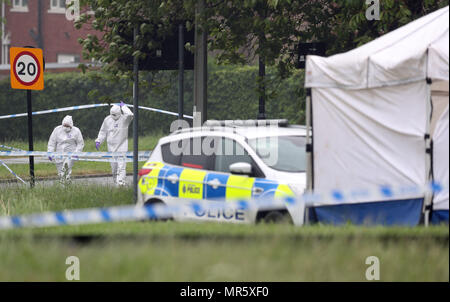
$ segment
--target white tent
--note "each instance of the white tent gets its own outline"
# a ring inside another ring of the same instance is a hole
[[[448,220],[449,202],[449,192],[448,188],[449,182],[449,107],[447,102],[447,106],[445,112],[441,115],[436,127],[436,130],[433,135],[434,148],[433,149],[433,173],[436,181],[442,184],[446,184],[447,188],[437,193],[434,198],[433,203],[433,209],[434,211],[432,220],[438,222],[442,220]]]
[[[431,169],[431,153],[429,149],[431,144],[432,83],[444,81],[448,87],[449,73],[449,10],[447,6],[349,52],[328,57],[307,56],[305,87],[312,88],[313,166],[312,180],[315,192],[328,192],[338,189],[362,189],[376,187],[381,185],[400,186],[424,186],[430,181],[429,176]],[[447,88],[446,108],[448,106],[448,88]],[[421,197],[413,194],[411,198]],[[369,200],[357,200],[361,203]],[[448,176],[448,160],[446,168]]]

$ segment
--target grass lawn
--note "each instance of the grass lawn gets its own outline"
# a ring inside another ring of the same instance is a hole
[[[76,176],[85,175],[110,174],[111,171],[110,163],[78,161],[73,165],[72,175]],[[35,176],[39,178],[52,177],[56,177],[57,173],[55,165],[49,162],[47,163],[35,163]],[[144,151],[153,150],[162,134],[163,133],[139,138],[139,151]],[[7,166],[24,180],[29,179],[29,166],[26,164],[12,164]],[[13,141],[9,142],[0,142],[0,144],[24,150],[28,150],[28,142]],[[1,166],[0,165],[0,180],[16,179],[5,167]],[[86,139],[85,142],[84,152],[95,152],[95,139]],[[34,150],[47,152],[47,141],[38,141],[34,143]],[[133,140],[131,137],[128,141],[128,150],[133,150]],[[130,162],[127,166],[127,172],[132,173],[133,166]],[[106,143],[101,145],[100,151],[105,152],[107,151]],[[7,149],[0,149],[0,150],[4,151]]]
[[[300,227],[268,224],[252,225],[164,222],[123,222],[119,223],[35,229],[19,229],[0,232],[0,281],[65,281],[66,257],[77,256],[80,260],[80,281],[365,281],[365,273],[368,267],[365,263],[367,256],[377,256],[380,261],[380,281],[449,281],[449,226],[408,228],[402,227],[360,227],[349,225],[338,227],[319,225]],[[0,190],[0,216],[91,207],[104,207],[131,203],[133,190],[93,186],[74,186],[64,187],[59,186],[30,188],[21,187],[9,188]]]
[[[363,229],[360,236],[333,236],[333,231],[346,232],[347,228],[328,230],[310,228],[295,230],[291,227],[255,226],[218,225],[213,227],[209,224],[188,225],[173,223],[143,223],[135,228],[134,235],[111,236],[84,243],[69,238],[41,237],[28,233],[18,237],[4,235],[0,240],[0,281],[65,281],[66,257],[77,256],[80,260],[81,281],[365,281],[365,273],[368,266],[364,263],[368,256],[377,256],[380,260],[380,281],[449,281],[449,254],[448,245],[431,238],[388,240],[376,235],[365,238]],[[201,235],[208,229],[218,233],[210,236]],[[324,239],[318,236],[324,232],[332,237]],[[121,227],[129,232],[130,228],[124,223]],[[242,234],[225,236],[229,232]],[[288,234],[273,234],[280,231]],[[309,234],[303,237],[302,230]],[[152,236],[145,233],[158,234]]]

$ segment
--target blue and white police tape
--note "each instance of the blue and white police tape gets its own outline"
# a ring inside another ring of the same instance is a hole
[[[337,189],[331,190],[326,193],[322,192],[305,193],[302,198],[307,206],[334,205],[344,203],[354,203],[371,201],[375,200],[378,201],[382,201],[420,198],[428,194],[435,194],[449,189],[448,186],[444,186],[436,182],[432,182],[424,186],[410,185],[399,185],[395,186],[385,185],[374,186],[370,188],[362,189],[345,190]]]
[[[2,145],[0,143],[0,148],[1,148],[13,151],[25,151],[25,150],[12,147],[4,145]]]
[[[133,162],[133,156],[129,157],[122,157],[102,158],[86,158],[75,156],[65,156],[67,157],[61,156],[56,156],[51,158],[53,159],[51,160],[59,160],[63,161],[65,159],[76,161],[100,162],[110,162],[108,163],[115,162]],[[147,156],[138,156],[138,162],[144,162],[148,161],[149,157]]]
[[[25,184],[25,181],[16,174],[1,160],[0,159],[0,164],[4,166],[10,173],[23,183]]]
[[[53,152],[31,151],[0,151],[0,157],[25,157],[29,156],[40,157],[52,157],[56,159],[61,159],[66,158],[74,160],[82,160],[87,161],[91,159],[95,159],[95,161],[113,162],[122,161],[133,161],[133,152]],[[150,158],[151,151],[139,151],[138,154],[138,161],[146,161]]]
[[[53,113],[78,110],[85,109],[103,107],[113,105],[115,104],[112,104],[103,103],[101,104],[79,105],[75,106],[59,108],[33,112],[32,115],[39,115]],[[174,112],[158,109],[149,107],[139,106],[137,107],[140,109],[161,113],[171,115],[178,116],[178,114]],[[27,113],[20,113],[18,114],[13,114],[0,116],[0,119],[6,119],[20,117],[24,117],[28,115]],[[193,119],[193,117],[188,115],[184,115],[185,118]],[[127,105],[131,107],[133,106],[131,105]],[[119,104],[118,102],[117,105]]]
[[[114,156],[116,155],[110,156],[105,156],[101,158],[93,158],[89,156],[84,156],[86,157],[75,155],[54,155],[56,156],[52,156],[52,160],[62,161],[62,160],[66,159],[76,161],[102,162],[133,162],[133,155],[121,156]],[[139,153],[138,156],[138,162],[144,162],[149,160],[150,154],[146,153]]]
[[[53,113],[68,111],[78,110],[83,109],[95,108],[100,107],[109,106],[109,104],[92,104],[88,105],[82,105],[52,109],[34,112],[32,112],[32,115],[39,115]],[[0,119],[5,119],[19,117],[24,117],[28,115],[28,113],[18,113],[20,114],[15,114],[0,116]]]
[[[307,207],[328,204],[334,204],[346,202],[345,196],[352,196],[351,192],[357,192],[354,190],[349,191],[341,191],[338,197],[335,191],[325,195],[307,193],[302,196],[273,199],[241,200],[223,202],[217,201],[200,201],[180,202],[175,205],[167,205],[159,204],[144,206],[138,206],[134,205],[105,208],[94,208],[88,209],[70,210],[59,212],[50,212],[16,216],[6,216],[0,217],[0,229],[8,229],[30,227],[44,227],[116,222],[123,221],[138,221],[148,219],[163,219],[193,213],[216,211],[222,211],[222,213],[232,210],[255,211],[262,211],[279,209],[283,209],[287,207],[297,207],[303,211]],[[379,193],[389,199],[394,196],[399,199],[407,195],[411,195],[412,190],[405,190],[384,186],[379,189]],[[420,194],[436,193],[448,189],[437,183],[433,183],[426,186],[419,187],[413,192]]]
[[[141,206],[132,205],[128,206],[121,206],[106,208],[97,208],[73,210],[58,212],[48,212],[17,216],[8,216],[0,217],[0,229],[6,229],[32,227],[32,228],[43,227],[104,223],[126,221],[135,221],[155,219],[165,219],[174,217],[176,215],[182,215],[188,213],[223,210],[221,211],[238,210],[248,210],[257,207],[263,210],[278,208],[284,206],[283,200],[276,200],[266,203],[246,201],[244,200],[235,202],[223,202],[213,203],[202,201],[185,203],[181,203],[176,205],[166,205],[160,204]]]
[[[157,112],[170,115],[177,116],[178,116],[178,113],[168,111],[159,109],[151,108],[149,107],[139,106],[140,109],[142,109]],[[193,116],[188,115],[184,114],[183,116],[186,118],[191,119],[193,119]],[[130,106],[132,105],[127,105]]]

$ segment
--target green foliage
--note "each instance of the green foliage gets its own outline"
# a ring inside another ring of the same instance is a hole
[[[244,66],[255,61],[255,56],[261,55],[270,67],[265,78],[268,116],[274,118],[287,117],[292,122],[304,122],[303,107],[304,94],[302,74],[294,69],[295,57],[295,47],[300,40],[304,42],[318,40],[326,42],[328,55],[348,50],[370,41],[409,22],[448,4],[448,0],[397,1],[381,0],[381,21],[369,21],[364,17],[367,6],[363,0],[339,0],[332,2],[323,0],[305,1],[279,0],[208,0],[203,14],[196,14],[196,0],[150,0],[146,1],[108,0],[83,0],[81,5],[91,5],[94,15],[84,14],[76,24],[78,28],[87,25],[98,31],[99,35],[89,35],[80,41],[84,49],[84,58],[102,63],[103,73],[90,72],[85,75],[46,75],[46,88],[44,92],[34,93],[33,109],[38,110],[84,104],[122,100],[131,102],[132,89],[129,81],[132,76],[130,67],[117,59],[125,57],[144,57],[148,55],[142,51],[143,44],[152,49],[157,49],[161,40],[166,36],[173,26],[173,20],[186,20],[186,27],[192,28],[194,20],[209,31],[208,46],[219,64],[238,63],[241,67],[221,68],[211,64],[208,82],[209,104],[208,118],[221,119],[255,118],[260,91],[257,87],[261,80],[257,76],[256,67]],[[176,72],[147,72],[140,75],[141,88],[140,105],[177,111]],[[0,113],[5,114],[26,112],[25,92],[18,90],[12,92],[6,80],[0,83]],[[73,112],[75,122],[82,127],[83,134],[88,137],[95,137],[103,119],[109,113],[106,108]],[[168,131],[172,117],[144,111],[140,120],[140,134],[146,134],[155,130]],[[23,117],[9,120],[0,120],[0,139],[18,139],[26,137],[26,126]],[[42,139],[47,138],[53,127],[59,124],[66,112],[35,117],[34,135]],[[135,47],[119,34],[119,21],[124,22],[129,35],[136,24],[142,33],[152,33],[153,40],[145,40],[149,35],[139,34]],[[191,114],[193,91],[193,76],[191,71],[186,71],[185,113]],[[157,29],[142,23],[142,21],[159,24]],[[81,65],[82,72],[86,72],[86,66]],[[246,110],[242,110],[242,103],[246,104]],[[192,51],[192,45],[185,46]]]
[[[49,74],[45,74],[45,89],[41,92],[32,92],[32,109],[35,111],[65,107],[86,104],[93,104],[105,101],[106,98],[112,100],[123,99],[124,91],[128,90],[126,83],[112,84],[78,73]],[[64,112],[33,116],[33,132],[35,139],[48,140],[53,129],[60,124],[65,115],[72,115],[74,120],[75,126],[79,127],[85,137],[95,137],[103,120],[109,113],[109,109],[106,107],[97,108],[70,112]],[[0,111],[2,115],[27,112],[26,91],[22,90],[14,90],[10,88],[10,80],[7,78],[0,82]],[[25,140],[28,137],[26,116],[17,118],[0,120],[0,140],[11,139]],[[94,97],[90,97],[89,93],[95,90],[96,88],[104,98],[100,100]]]
[[[132,79],[132,67],[120,59],[136,57],[142,59],[149,55],[141,50],[145,45],[149,47],[150,51],[158,49],[162,41],[172,29],[176,20],[184,20],[188,17],[182,1],[167,1],[153,0],[139,1],[117,0],[113,1],[109,0],[98,1],[94,0],[84,0],[81,4],[90,6],[94,14],[82,14],[80,18],[75,24],[75,28],[81,28],[86,25],[93,29],[98,31],[98,35],[89,35],[78,40],[84,49],[83,57],[88,60],[93,60],[102,63],[103,70],[108,72],[110,76],[117,81],[123,78]],[[133,30],[137,26],[141,32],[136,38],[135,46],[133,43]],[[150,36],[154,38],[149,41],[144,38]],[[158,24],[155,27],[149,24]]]
[[[78,73],[45,74],[45,90],[32,93],[32,110],[36,111],[88,104],[125,102],[132,105],[132,88],[129,82],[124,79],[114,82],[108,76],[98,72],[90,72],[86,74]],[[256,67],[246,66],[238,67],[210,65],[208,79],[208,119],[255,119],[258,111],[258,99],[256,77],[258,71]],[[271,68],[267,74],[267,88],[268,98],[266,105],[268,118],[287,118],[293,123],[304,123],[304,105],[305,93],[303,88],[303,72],[297,72],[287,79],[281,80]],[[85,138],[95,138],[105,117],[109,114],[109,107],[95,108],[33,116],[33,133],[36,140],[48,140],[53,128],[61,124],[64,115],[72,115],[75,126],[79,127]],[[140,77],[145,79],[148,85],[140,87],[139,105],[176,112],[178,107],[178,80],[176,72],[160,72],[156,74],[142,72]],[[4,115],[27,112],[26,91],[10,89],[9,78],[0,81],[0,115]],[[155,132],[168,134],[171,122],[177,117],[140,109],[139,122],[139,135],[148,135]],[[11,140],[27,140],[27,117],[0,119],[0,141]],[[185,114],[192,115],[193,101],[193,71],[185,71]]]
[[[448,4],[448,0],[423,0],[419,1],[407,0],[381,0],[381,21],[368,21],[364,15],[369,5],[360,0],[337,0],[332,2],[323,0],[205,0],[205,7],[202,11],[198,9],[199,0],[137,0],[133,1],[121,0],[83,0],[82,4],[90,6],[95,14],[84,14],[76,24],[78,28],[87,25],[98,31],[99,35],[89,35],[80,41],[84,49],[84,58],[101,62],[103,70],[116,80],[123,77],[132,79],[131,67],[123,62],[123,58],[144,58],[150,54],[143,52],[143,46],[147,45],[151,51],[158,49],[161,42],[173,29],[173,24],[183,19],[189,29],[197,24],[208,31],[208,50],[213,53],[218,64],[254,64],[257,57],[262,58],[266,65],[275,67],[279,78],[286,78],[294,72],[296,60],[296,47],[299,42],[320,41],[327,42],[327,55],[346,51],[370,41],[409,22]],[[129,39],[124,38],[123,31],[131,38],[134,26],[140,26],[140,31],[135,44]],[[186,44],[186,48],[191,51],[196,47]],[[159,24],[155,28],[147,24]]]
[[[237,63],[250,63],[254,61],[256,56],[263,58],[265,64],[276,67],[280,77],[285,78],[292,72],[295,65],[295,46],[302,34],[301,28],[302,14],[309,12],[310,1],[303,1],[275,0],[269,1],[263,0],[216,1],[214,6],[210,5],[206,11],[207,21],[210,37],[208,46],[211,51],[217,51],[216,59],[220,64]]]
[[[398,1],[390,0],[380,0],[380,20],[376,20],[368,21],[365,15],[366,9],[370,6],[365,4],[365,1],[353,0],[338,0],[330,4],[326,5],[320,1],[314,1],[315,7],[311,10],[315,13],[305,15],[305,20],[310,26],[306,27],[305,36],[308,39],[316,39],[327,43],[327,55],[344,52],[369,42],[414,20],[432,12],[438,9],[448,5],[448,0],[423,0],[419,1],[411,0],[402,0]]]

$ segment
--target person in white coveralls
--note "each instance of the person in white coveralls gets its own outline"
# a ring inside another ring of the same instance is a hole
[[[82,134],[78,127],[74,127],[72,117],[68,115],[64,117],[61,125],[56,127],[49,138],[47,152],[82,152],[84,147],[84,142]],[[49,156],[49,160],[52,161],[54,160],[57,170],[61,182],[69,182],[71,178],[72,169],[73,165],[73,160],[67,157],[61,158],[54,158],[53,156]]]
[[[130,109],[122,102],[118,105],[113,105],[110,110],[110,115],[105,118],[103,122],[95,142],[97,151],[101,145],[106,139],[109,152],[128,152],[128,128],[134,116]],[[111,162],[112,173],[114,184],[117,186],[121,186],[125,185],[126,171],[126,161],[121,161],[119,162]]]

